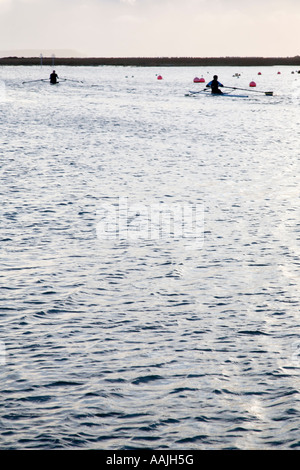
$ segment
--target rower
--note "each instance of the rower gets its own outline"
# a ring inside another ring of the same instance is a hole
[[[218,76],[216,75],[214,75],[213,80],[209,82],[206,86],[211,88],[211,93],[214,94],[220,94],[224,93],[219,89],[219,87],[223,87],[223,83],[222,85],[218,80]]]
[[[51,84],[55,84],[57,83],[57,79],[59,78],[54,69],[53,71],[50,75],[50,82]]]

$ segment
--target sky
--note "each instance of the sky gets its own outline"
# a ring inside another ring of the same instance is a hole
[[[29,50],[53,52],[57,56],[74,51],[74,55],[96,57],[208,57],[231,56],[290,57],[300,55],[300,0],[0,0],[0,54]]]

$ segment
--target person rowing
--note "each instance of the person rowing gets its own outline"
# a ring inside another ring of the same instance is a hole
[[[59,78],[54,69],[53,71],[50,75],[50,82],[51,84],[55,84],[57,83],[57,79]]]
[[[209,82],[206,86],[207,87],[211,88],[211,93],[214,94],[220,94],[224,93],[219,89],[219,87],[223,87],[223,83],[222,85],[218,80],[218,76],[216,75],[214,75],[213,80]]]

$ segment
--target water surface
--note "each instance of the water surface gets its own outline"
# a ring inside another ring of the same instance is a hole
[[[299,122],[300,78],[291,67],[277,67],[211,68],[58,67],[58,76],[69,79],[53,86],[43,81],[21,84],[25,80],[47,78],[51,70],[46,67],[1,67],[1,76],[1,209],[1,296],[0,300],[1,346],[0,448],[5,449],[142,449],[299,449],[299,157],[300,129]],[[204,86],[193,83],[193,77],[203,75],[208,82],[216,72],[226,85],[246,88],[254,78],[260,91],[274,90],[274,96],[248,91],[249,98],[221,98],[202,95],[184,96],[190,90],[199,90]],[[184,230],[174,220],[183,220]]]

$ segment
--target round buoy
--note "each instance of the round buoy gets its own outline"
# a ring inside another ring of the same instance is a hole
[[[158,80],[162,80],[162,76],[160,75],[158,75],[157,78]]]
[[[205,80],[202,76],[200,79],[200,83],[205,83]]]
[[[258,72],[258,75],[261,75],[261,72]]]
[[[281,72],[279,70],[277,74],[281,74]]]
[[[253,81],[251,81],[249,85],[251,87],[256,87],[256,83]]]

